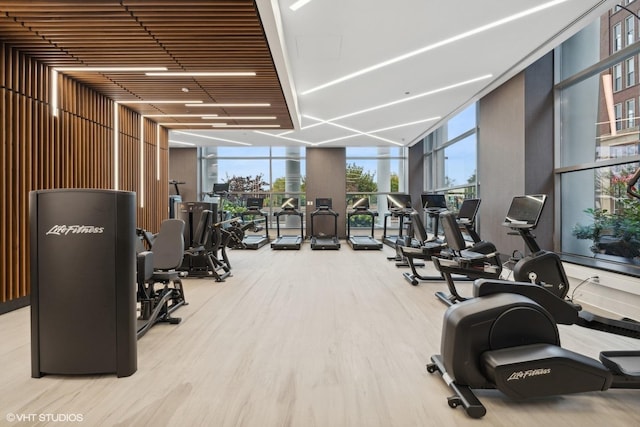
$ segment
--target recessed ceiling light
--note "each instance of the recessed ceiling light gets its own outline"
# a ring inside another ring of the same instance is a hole
[[[154,118],[161,117],[201,117],[201,114],[146,114],[144,117]]]
[[[568,0],[554,0],[537,6],[470,30],[410,52],[359,70],[339,78],[317,86],[302,92],[301,95],[306,95],[326,88],[362,75],[393,64],[413,57],[429,51],[473,36],[480,33],[531,15],[551,7],[567,2]]]
[[[178,141],[173,140],[169,140],[169,143],[174,144],[176,144],[188,146],[195,146],[195,144],[193,143]]]
[[[300,140],[301,139],[292,138],[284,136],[277,134],[272,134],[267,132],[259,131],[253,131],[256,133],[262,135],[268,136],[285,140],[295,142],[301,143],[307,145],[311,145],[311,146],[315,145],[315,144],[308,141]]]
[[[168,69],[165,67],[58,67],[54,69],[60,72],[154,72],[165,71]]]
[[[191,90],[188,89],[190,88],[185,87],[181,88],[181,91],[185,93],[187,93]]]
[[[186,100],[188,101],[182,100],[120,100],[116,102],[123,104],[179,104],[188,103],[191,105],[198,105],[203,101],[193,100]]]
[[[298,0],[288,7],[293,11],[295,11],[299,9],[311,1],[312,0]]]
[[[257,74],[254,72],[149,72],[145,73],[147,76],[170,77],[235,77],[250,76],[254,76]]]
[[[361,135],[380,140],[389,143],[396,145],[402,146],[403,144],[389,139],[351,128],[335,123],[307,115],[303,115],[303,117],[336,127]],[[320,145],[325,142],[321,142],[314,145]]]
[[[435,94],[441,92],[453,89],[470,84],[491,78],[493,74],[488,74],[482,76],[435,89],[415,95],[368,108],[350,113],[327,120],[329,122],[346,118],[383,108],[414,100],[423,97]]]
[[[237,120],[249,119],[250,120],[274,120],[278,118],[275,116],[225,116],[211,115],[207,115],[205,116],[201,116],[201,118],[206,120],[211,119]]]
[[[269,103],[201,103],[195,104],[186,103],[185,106],[190,107],[268,107],[272,105]]]
[[[191,132],[179,131],[175,130],[177,131],[171,131],[178,134],[188,135],[205,139],[215,140],[218,141],[227,142],[235,144],[247,146],[251,146],[253,144],[242,142],[216,137],[211,136],[192,133]]]
[[[229,128],[278,128],[281,126],[278,124],[256,124],[234,125],[229,125],[222,123],[215,123],[211,124],[212,127]]]

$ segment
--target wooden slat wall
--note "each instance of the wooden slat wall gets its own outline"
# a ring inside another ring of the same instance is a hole
[[[57,188],[114,188],[113,135],[113,101],[66,77],[59,75],[59,114],[57,118],[52,115],[49,100],[50,71],[48,67],[22,55],[19,51],[4,43],[0,43],[0,276],[0,313],[13,301],[29,296],[28,194],[30,190]],[[144,118],[145,133],[143,154],[144,160],[144,208],[138,207],[138,225],[156,232],[162,220],[168,216],[168,131],[162,128],[157,142],[156,124]],[[120,150],[119,189],[140,192],[140,116],[123,106],[119,106]],[[157,144],[160,144],[160,180],[157,173]]]

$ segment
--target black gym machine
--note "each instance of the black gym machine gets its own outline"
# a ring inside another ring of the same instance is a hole
[[[427,368],[430,373],[438,372],[455,394],[447,399],[450,407],[462,406],[471,418],[481,418],[487,411],[471,389],[495,388],[516,400],[591,391],[602,391],[612,388],[640,389],[640,350],[628,351],[601,351],[599,361],[561,347],[557,324],[576,325],[611,333],[640,339],[640,323],[630,320],[608,319],[585,311],[577,304],[565,299],[569,285],[561,261],[555,253],[539,250],[531,231],[537,224],[546,198],[540,195],[518,197],[513,200],[504,224],[521,235],[532,253],[519,261],[514,268],[514,278],[520,282],[485,279],[475,281],[472,299],[459,298],[446,310],[442,332],[441,354],[432,356]],[[634,187],[640,176],[640,168],[629,181],[627,192],[631,197],[640,198]]]

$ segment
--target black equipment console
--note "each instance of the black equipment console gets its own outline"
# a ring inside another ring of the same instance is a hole
[[[387,195],[387,200],[389,212],[384,214],[383,237],[382,235],[383,243],[395,249],[397,244],[398,239],[402,239],[405,219],[408,219],[412,211],[413,211],[411,197],[409,194],[399,193],[392,193]],[[399,218],[398,235],[387,235],[387,220],[392,217],[396,217]]]
[[[281,208],[282,210],[273,214],[276,218],[277,232],[277,238],[271,244],[271,249],[293,249],[297,250],[301,248],[304,237],[303,218],[303,214],[297,210],[298,206],[298,198],[289,197],[284,199]],[[283,216],[298,216],[300,220],[300,235],[280,235],[280,218]]]
[[[354,250],[378,250],[382,249],[382,243],[374,238],[375,219],[378,215],[378,212],[370,210],[369,197],[361,197],[354,201],[352,208],[347,214],[347,241]],[[361,215],[368,216],[371,223],[371,228],[370,235],[368,236],[351,235],[351,227],[352,217]]]
[[[262,210],[264,201],[264,198],[251,197],[246,200],[246,210],[240,214],[243,225],[243,231],[247,229],[253,229],[254,232],[260,229],[255,223],[255,217],[263,217],[265,224],[265,235],[255,234],[245,234],[242,239],[241,248],[252,249],[258,249],[270,242],[268,220],[268,214]],[[246,221],[247,217],[252,217],[253,219],[251,228]]]
[[[340,243],[338,237],[338,232],[337,219],[339,215],[338,213],[332,210],[332,198],[316,198],[316,209],[310,214],[311,220],[311,249],[329,249],[336,250],[340,248]],[[328,216],[326,215],[334,217],[334,230],[333,235],[316,235],[314,232],[314,221],[320,216]]]

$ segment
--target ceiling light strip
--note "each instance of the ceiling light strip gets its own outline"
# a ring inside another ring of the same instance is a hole
[[[394,101],[350,113],[332,118],[326,121],[329,122],[346,118],[361,114],[380,109],[410,101],[445,91],[471,84],[484,80],[489,79],[494,76],[491,74],[487,74],[482,76],[471,79],[450,85],[439,88],[413,96],[404,98]],[[315,124],[308,127],[316,126],[318,124]]]
[[[394,145],[403,146],[401,143],[385,138],[374,135],[345,126],[334,123],[308,115],[303,115],[303,117],[321,122],[336,127],[365,136],[383,141]],[[320,145],[324,143],[317,143],[314,145]]]
[[[174,117],[203,117],[202,114],[147,114],[149,115],[145,115],[145,117],[149,118]],[[209,116],[213,117],[218,118],[217,115],[213,114]]]
[[[195,133],[180,131],[172,131],[175,133],[191,136],[199,137],[205,139],[209,139],[218,141],[227,142],[235,144],[247,146],[251,146],[252,144],[233,140],[216,137],[211,136],[207,135],[195,134]]]
[[[316,144],[310,142],[298,139],[282,136],[281,136],[277,134],[272,134],[267,132],[259,131],[253,131],[256,133],[263,135],[281,139],[289,141],[296,142],[312,146]]]
[[[570,0],[554,0],[512,15],[446,39],[396,57],[362,69],[355,72],[312,88],[301,93],[301,95],[306,95],[335,85],[362,75],[407,59],[466,38],[471,37],[480,33],[517,20],[566,2]]]
[[[394,129],[413,125],[441,119],[441,116],[436,116],[434,117],[433,117],[421,120],[405,123],[378,129],[374,130],[368,131],[368,133],[376,133]]]
[[[187,102],[184,106],[191,107],[226,107],[224,108],[231,107],[269,107],[272,105],[269,103],[191,103]]]
[[[186,142],[177,141],[173,140],[169,140],[169,143],[174,144],[176,144],[188,146],[194,146],[197,144]]]
[[[159,125],[167,127],[178,126],[195,126],[200,127],[204,126],[208,127],[215,126],[220,126],[222,123],[200,122],[164,122]],[[228,127],[248,128],[255,127],[280,127],[280,125],[272,124],[252,124],[248,124],[236,125],[228,125]],[[228,119],[224,117],[220,117],[220,119]]]
[[[165,71],[168,69],[165,67],[56,67],[55,70],[62,72],[128,72],[158,72]]]
[[[249,77],[256,76],[256,72],[172,72],[167,71],[163,72],[146,72],[145,75],[153,77]]]
[[[290,5],[290,10],[295,11],[296,11],[310,2],[312,1],[310,0],[299,0]]]
[[[204,115],[206,116],[199,115],[202,119],[209,120],[221,119],[228,120],[242,120],[246,119],[251,120],[274,120],[278,118],[275,116],[228,116],[208,115]]]
[[[181,104],[190,103],[186,105],[199,105],[203,102],[199,100],[120,100],[119,103],[127,105],[132,104]]]
[[[209,126],[216,128],[278,128],[281,126],[278,124],[253,124],[235,125],[231,125],[223,123],[214,123]]]

